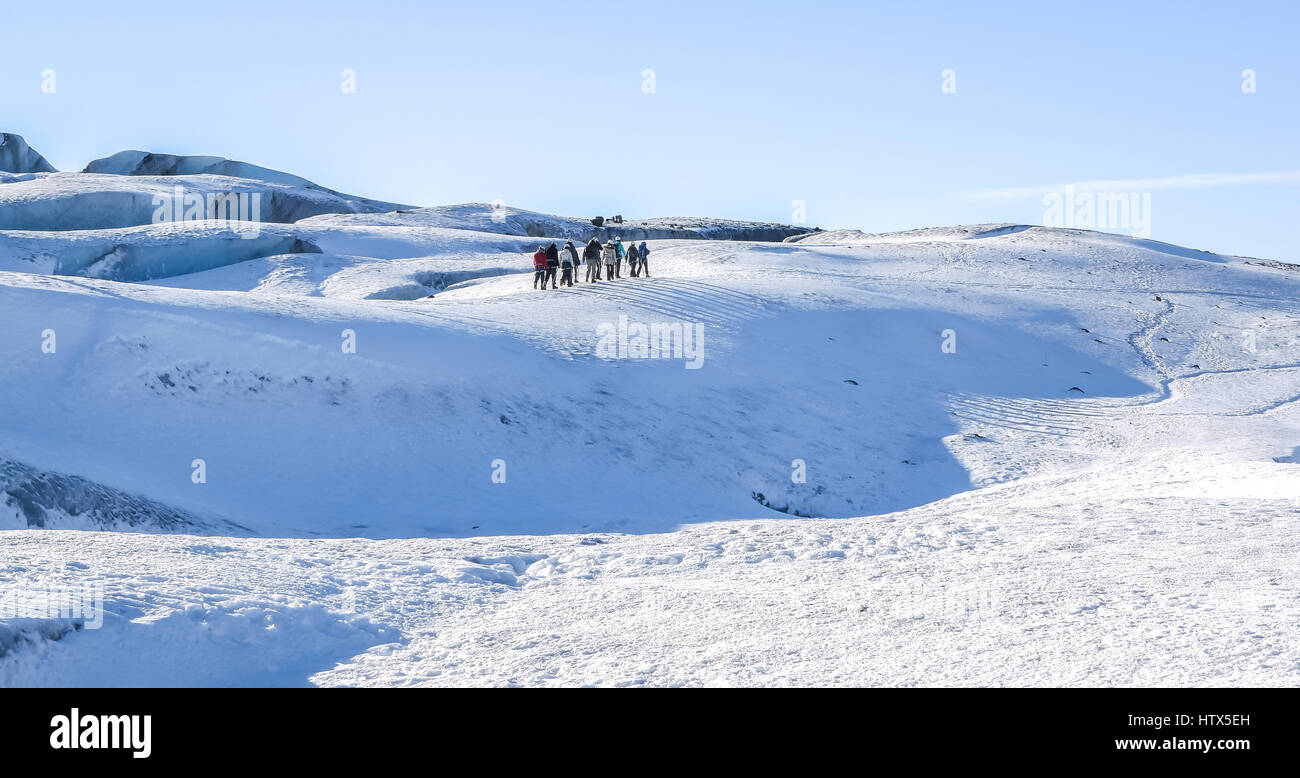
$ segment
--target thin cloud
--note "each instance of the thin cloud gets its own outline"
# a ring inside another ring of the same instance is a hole
[[[1037,197],[1054,192],[1061,192],[1071,186],[1077,191],[1097,191],[1126,192],[1217,187],[1300,183],[1300,171],[1281,171],[1275,172],[1238,174],[1234,173],[1191,174],[1158,178],[1091,181],[1029,187],[969,190],[964,194],[974,199],[1003,199]]]

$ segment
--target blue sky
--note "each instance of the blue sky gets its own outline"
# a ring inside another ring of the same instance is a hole
[[[878,231],[990,221],[1044,222],[1043,193],[1073,182],[1108,181],[1111,190],[1151,193],[1151,237],[1199,248],[1300,261],[1292,224],[1300,220],[1300,3],[1151,3],[679,2],[257,2],[230,1],[139,6],[85,2],[7,7],[5,41],[0,47],[0,129],[22,134],[59,169],[77,170],[91,159],[129,148],[231,157],[295,173],[346,192],[421,205],[499,199],[524,208],[574,215],[706,215],[790,222],[795,199],[805,202],[807,223]],[[356,71],[355,94],[341,89],[344,69]],[[1243,69],[1255,71],[1256,92],[1243,93]],[[941,91],[943,70],[955,71],[955,93]],[[55,93],[41,91],[46,68],[55,71]],[[654,70],[654,92],[643,91],[645,69]]]

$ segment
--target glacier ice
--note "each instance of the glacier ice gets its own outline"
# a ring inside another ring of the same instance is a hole
[[[240,161],[214,156],[191,156],[157,153],[135,150],[127,150],[90,162],[81,172],[131,176],[169,176],[214,175],[266,182],[291,187],[313,190],[361,205],[364,212],[393,210],[411,207],[344,194],[321,186],[303,177]]]
[[[244,534],[238,526],[224,522],[212,522],[144,497],[136,496],[78,476],[42,470],[21,462],[0,456],[0,526],[11,528],[142,530],[192,532],[219,526],[223,532],[234,530]]]
[[[297,237],[287,225],[260,224],[255,234],[241,231],[225,221],[177,222],[176,223],[111,230],[64,232],[20,231],[0,233],[0,270],[91,277],[109,280],[135,282],[199,272],[256,258],[282,254],[317,253],[321,250],[310,242]]]
[[[19,230],[92,230],[146,225],[156,222],[161,203],[175,199],[179,188],[182,197],[206,198],[256,194],[260,196],[262,221],[278,223],[290,223],[309,217],[327,213],[352,213],[379,210],[388,205],[360,200],[351,200],[328,191],[235,177],[211,175],[159,176],[125,176],[89,173],[38,173],[25,176],[10,176],[0,188],[0,229]]]
[[[55,168],[40,154],[30,147],[22,136],[10,133],[0,133],[0,171],[15,173],[40,173],[55,172]]]

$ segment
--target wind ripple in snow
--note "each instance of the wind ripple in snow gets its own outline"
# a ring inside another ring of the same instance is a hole
[[[662,279],[650,278],[646,283],[628,284],[609,284],[601,283],[575,287],[573,291],[583,294],[607,297],[670,317],[719,325],[729,325],[769,315],[768,301],[764,298],[714,284],[682,279]]]

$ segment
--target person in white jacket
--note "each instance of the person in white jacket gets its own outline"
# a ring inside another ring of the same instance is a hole
[[[571,287],[573,286],[577,275],[576,270],[579,262],[576,249],[571,241],[567,241],[560,252],[561,258],[561,269],[562,273],[561,284]]]
[[[603,247],[602,258],[606,269],[605,280],[612,280],[616,277],[615,272],[617,260],[617,255],[615,246],[613,242],[606,242]]]

